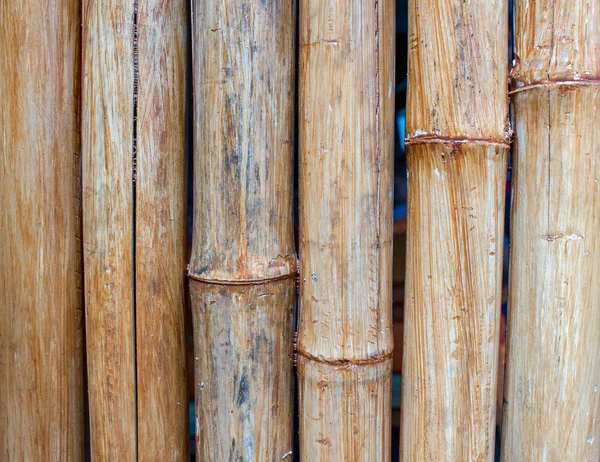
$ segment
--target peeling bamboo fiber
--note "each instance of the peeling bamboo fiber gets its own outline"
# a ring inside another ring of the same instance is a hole
[[[405,329],[402,392],[401,458],[405,461],[485,461],[493,461],[500,318],[505,183],[509,140],[507,82],[508,1],[473,0],[467,3],[447,0],[412,0],[409,4],[409,61],[406,140],[408,173],[406,297],[404,320]]]

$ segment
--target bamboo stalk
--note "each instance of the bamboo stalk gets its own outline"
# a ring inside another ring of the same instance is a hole
[[[79,109],[80,85],[80,24],[79,1],[61,0],[53,3],[26,1],[4,2],[0,8],[0,163],[0,271],[0,461],[40,460],[81,461],[84,457],[84,408],[83,329],[81,281],[80,164]]]
[[[298,368],[301,460],[390,460],[391,420],[391,365],[393,342],[391,303],[394,52],[394,2],[389,0],[366,3],[356,0],[329,2],[302,0],[300,11],[300,121],[300,320],[298,338]]]
[[[296,260],[292,228],[294,59],[295,4],[292,0],[277,1],[245,0],[231,3],[220,0],[193,1],[194,145],[194,227],[191,262],[189,268],[196,363],[196,434],[197,456],[200,460],[281,460],[291,455],[292,445],[293,379],[291,358]]]
[[[137,103],[137,169],[135,198],[136,206],[135,239],[137,382],[138,456],[139,461],[187,461],[189,440],[184,318],[185,308],[185,273],[187,254],[185,115],[186,96],[187,10],[185,1],[144,0],[139,2],[138,25],[138,45],[139,75]]]
[[[507,1],[473,0],[467,4],[446,0],[413,0],[409,5],[409,63],[407,117],[408,219],[402,412],[401,453],[404,461],[439,460],[493,460],[500,317],[505,176],[509,142],[506,50],[508,22]]]
[[[599,214],[600,142],[596,134],[600,121],[600,5],[594,0],[575,2],[538,0],[531,2],[515,2],[516,58],[512,74],[516,138],[513,168],[515,189],[513,197],[510,298],[507,378],[505,390],[503,437],[503,460],[600,460],[600,235],[597,228]]]
[[[183,317],[185,246],[185,35],[185,2],[140,1],[96,0],[84,3],[83,20],[83,93],[84,239],[87,346],[92,459],[102,460],[187,460],[187,411]]]

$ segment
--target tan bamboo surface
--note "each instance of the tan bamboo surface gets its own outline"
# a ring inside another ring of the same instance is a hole
[[[81,203],[79,113],[80,83],[80,4],[73,0],[61,0],[51,3],[25,1],[1,3],[0,10],[0,214],[0,399],[0,461],[79,461],[84,459],[84,385],[80,207]]]
[[[194,98],[194,227],[191,259],[189,269],[195,344],[196,434],[198,460],[282,460],[291,456],[292,447],[293,385],[292,349],[294,290],[296,263],[292,222],[293,156],[293,120],[295,73],[295,3],[291,0],[274,1],[246,0],[232,3],[221,0],[199,0],[192,3]]]
[[[471,0],[468,4],[446,0],[413,0],[409,5],[409,63],[407,113],[408,216],[401,444],[401,456],[404,461],[438,460],[493,461],[500,317],[505,183],[510,133],[508,125],[507,67],[508,1]]]
[[[507,379],[505,389],[503,437],[503,460],[560,460],[599,461],[600,457],[600,236],[598,228],[600,217],[600,139],[597,135],[600,119],[600,4],[594,0],[574,2],[546,0],[529,2],[515,1],[516,59],[512,73],[515,132],[511,261]]]
[[[139,62],[137,108],[137,163],[135,207],[137,385],[138,459],[142,461],[187,461],[189,440],[184,318],[185,308],[185,271],[187,262],[186,221],[186,173],[185,128],[187,33],[186,4],[185,0],[140,0],[138,14],[138,58]]]
[[[186,49],[185,2],[148,1],[132,2],[97,0],[83,4],[83,109],[82,128],[83,150],[85,289],[91,447],[92,458],[96,460],[183,460],[187,459],[186,424],[187,418],[183,316],[185,269],[185,67]]]
[[[298,375],[301,460],[389,460],[391,440],[391,368],[393,343],[392,318],[392,206],[394,83],[394,43],[395,1],[366,2],[355,0],[328,1],[304,0],[300,3],[299,136],[300,160],[300,319],[298,338]]]

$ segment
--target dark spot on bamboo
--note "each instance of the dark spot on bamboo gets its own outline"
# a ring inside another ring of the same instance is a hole
[[[246,374],[243,374],[241,378],[238,390],[237,403],[238,406],[242,406],[244,404],[248,401],[249,393],[249,382]]]

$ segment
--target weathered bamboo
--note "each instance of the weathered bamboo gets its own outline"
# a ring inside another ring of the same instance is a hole
[[[600,4],[596,1],[536,0],[527,2],[515,1],[516,59],[512,75],[516,140],[513,166],[515,191],[513,196],[508,358],[503,435],[503,460],[564,460],[599,461],[600,457],[600,236],[598,228],[600,217],[600,139],[597,135],[600,118]]]
[[[291,358],[296,261],[292,223],[295,6],[293,0],[244,0],[237,2],[218,0],[193,1],[194,145],[194,227],[191,262],[189,268],[196,362],[196,433],[197,457],[201,460],[280,460],[291,456],[292,444],[293,379]]]
[[[301,460],[389,460],[391,436],[391,366],[393,343],[391,303],[393,131],[394,61],[394,27],[395,5],[391,0],[367,3],[357,0],[329,2],[302,0],[300,11],[300,93],[299,97],[300,197],[300,320],[298,340],[298,367]]]
[[[409,64],[407,114],[408,222],[402,412],[401,453],[404,461],[439,460],[493,460],[501,296],[504,196],[509,136],[508,122],[507,61],[508,1],[473,0],[467,3],[444,0],[413,0],[409,6]]]
[[[101,460],[186,460],[186,394],[183,316],[185,269],[185,139],[185,3],[181,1],[164,3],[158,0],[127,2],[120,0],[94,0],[83,4],[83,109],[82,124],[84,188],[84,242],[87,348],[92,459]]]
[[[137,24],[138,44],[137,147],[137,164],[135,202],[135,292],[137,383],[138,455],[139,461],[188,461],[188,439],[189,441],[184,319],[185,301],[185,273],[187,254],[185,119],[186,91],[187,25],[186,0],[140,0]]]
[[[78,1],[39,2],[23,0],[19,2],[2,2],[0,9],[0,180],[0,262],[0,461],[79,461],[84,459],[84,410],[83,327],[81,282],[80,163],[79,113],[80,81],[80,6]]]

